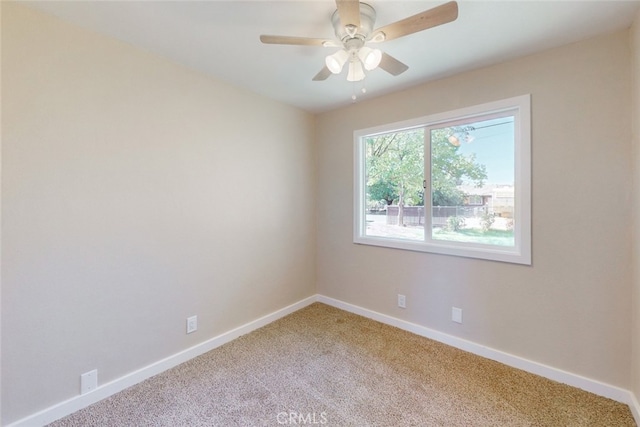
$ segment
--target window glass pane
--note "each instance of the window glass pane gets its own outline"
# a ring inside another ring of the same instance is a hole
[[[514,116],[507,116],[472,122],[457,126],[430,128],[431,154],[431,198],[432,204],[431,221],[432,225],[431,236],[433,240],[473,243],[510,247],[514,247],[515,169],[515,161]]]
[[[366,220],[365,235],[372,236],[399,239],[424,241],[424,224],[425,220],[424,207],[424,128],[400,131],[365,137],[365,214]]]
[[[531,265],[531,153],[530,94],[371,128],[355,131],[354,184],[354,243]]]

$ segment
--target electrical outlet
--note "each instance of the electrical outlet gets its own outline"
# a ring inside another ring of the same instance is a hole
[[[462,309],[456,307],[452,307],[452,321],[458,323],[462,324]]]
[[[187,319],[187,334],[194,332],[197,330],[197,316],[192,316],[188,318]]]
[[[98,373],[97,369],[90,371],[85,373],[81,375],[80,380],[80,385],[81,391],[80,389],[81,394],[85,394],[94,390],[97,388],[97,377]]]
[[[402,308],[406,308],[406,296],[401,294],[399,294],[397,295],[398,303],[398,307]]]

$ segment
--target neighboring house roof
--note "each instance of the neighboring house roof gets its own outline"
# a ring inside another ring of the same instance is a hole
[[[505,184],[488,184],[481,187],[477,187],[469,185],[458,186],[458,189],[462,191],[468,195],[474,195],[494,197],[513,197],[514,191],[514,186]]]

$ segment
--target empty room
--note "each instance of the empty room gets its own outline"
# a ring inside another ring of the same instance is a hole
[[[421,0],[197,1],[4,1],[0,2],[1,235],[0,332],[0,426],[267,426],[290,425],[372,426],[640,426],[640,1],[425,1]]]

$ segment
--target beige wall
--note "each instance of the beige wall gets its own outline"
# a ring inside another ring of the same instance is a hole
[[[313,116],[232,87],[119,42],[83,30],[12,3],[2,2],[2,351],[3,425],[79,394],[79,374],[97,368],[101,385],[315,293],[315,273]],[[199,331],[185,335],[185,319],[196,313],[199,317]]]
[[[634,24],[631,30],[631,38],[633,89],[633,106],[632,110],[634,158],[634,191],[633,195],[634,205],[633,215],[635,222],[633,242],[634,242],[633,261],[634,268],[633,287],[633,314],[632,337],[633,347],[632,358],[633,380],[632,389],[636,396],[636,400],[640,401],[640,10],[636,16]]]
[[[393,94],[320,115],[317,119],[318,137],[318,240],[317,283],[319,293],[551,366],[628,389],[631,363],[630,238],[631,207],[630,84],[629,35],[626,31],[597,38],[419,86],[408,91]],[[532,94],[533,267],[352,244],[353,130],[360,129],[528,93]],[[450,322],[452,305],[464,309],[464,324]],[[404,310],[396,307],[396,293],[406,294],[408,307]]]

